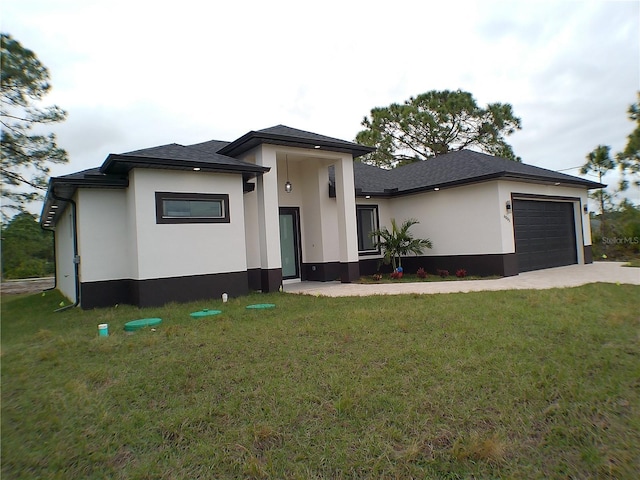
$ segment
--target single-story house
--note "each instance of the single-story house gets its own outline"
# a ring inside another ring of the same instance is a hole
[[[370,147],[280,125],[250,132],[232,142],[212,141],[187,146],[172,144],[108,156],[102,166],[50,179],[41,217],[41,227],[55,231],[56,283],[62,293],[85,309],[123,303],[144,306],[245,294],[252,290],[277,291],[284,282],[304,280],[353,282],[362,275],[376,272],[382,256],[368,233],[389,224],[391,220],[418,219],[411,231],[416,237],[432,239],[433,247],[421,256],[404,259],[405,270],[465,269],[470,274],[511,276],[523,271],[592,261],[590,228],[587,207],[588,189],[602,187],[598,183],[468,150],[454,152],[388,171],[355,160],[372,151]]]

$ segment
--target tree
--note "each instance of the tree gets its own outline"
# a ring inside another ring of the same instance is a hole
[[[594,171],[598,176],[598,181],[602,184],[602,177],[608,172],[614,169],[616,165],[614,160],[610,157],[610,146],[598,145],[595,149],[586,156],[587,162],[580,170],[583,175]],[[600,228],[602,237],[605,235],[606,229],[605,203],[607,199],[607,195],[604,189],[600,189],[593,193],[593,197],[600,203],[601,219]]]
[[[637,259],[640,252],[640,207],[634,205],[632,202],[625,198],[616,206],[611,205],[607,210],[607,234],[603,236],[598,228],[592,231],[592,242],[594,259],[603,255],[610,260],[615,260],[619,261]],[[590,216],[592,224],[598,224],[600,221],[600,216],[592,212]]]
[[[486,153],[518,161],[510,145],[506,143],[505,138],[521,128],[521,120],[514,116],[511,104],[492,103],[481,109],[471,94],[460,90],[454,91],[438,91],[434,90],[411,98],[402,104],[394,103],[387,107],[378,107],[371,110],[370,117],[365,117],[361,124],[366,128],[356,135],[357,142],[368,146],[375,147],[376,151],[364,157],[362,161],[386,168],[391,168],[404,164],[428,159],[436,155],[467,148],[478,148]]]
[[[371,232],[370,235],[374,240],[374,246],[380,246],[384,255],[383,260],[385,264],[391,263],[394,270],[401,265],[401,257],[411,253],[418,255],[422,253],[425,248],[432,248],[432,242],[428,239],[416,239],[409,232],[410,227],[420,222],[414,219],[405,220],[399,228],[394,218],[391,218],[391,232],[385,226],[381,229]]]
[[[624,150],[616,155],[616,159],[623,175],[630,175],[632,184],[636,186],[640,186],[640,92],[638,92],[638,103],[633,104],[629,107],[628,112],[629,120],[636,122],[636,127],[627,138],[627,143]],[[624,177],[620,184],[620,190],[626,190],[629,186],[629,180]]]
[[[18,278],[41,277],[54,273],[54,257],[52,241],[53,233],[41,229],[34,215],[27,213],[18,213],[2,229],[2,278]]]
[[[23,211],[28,203],[42,198],[42,191],[45,190],[50,163],[64,163],[68,162],[67,153],[56,145],[56,138],[54,134],[33,133],[33,128],[62,121],[66,118],[66,112],[56,106],[40,106],[40,101],[50,91],[49,72],[32,51],[25,48],[8,34],[1,33],[0,79],[1,83],[0,106],[1,140],[1,159],[2,195],[3,199],[2,212],[3,221],[10,217],[5,210]]]

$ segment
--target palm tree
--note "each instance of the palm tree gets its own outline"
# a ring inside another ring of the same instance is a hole
[[[394,218],[391,218],[391,232],[386,227],[372,232],[369,235],[373,238],[375,246],[380,246],[384,254],[383,262],[387,264],[391,263],[394,271],[401,266],[401,257],[412,253],[416,255],[422,254],[424,248],[432,248],[432,242],[428,239],[415,239],[409,232],[410,227],[419,223],[416,219],[406,219],[399,228]]]

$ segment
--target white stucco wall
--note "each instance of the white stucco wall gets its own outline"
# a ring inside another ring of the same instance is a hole
[[[76,300],[75,281],[75,272],[73,260],[74,256],[73,239],[73,226],[72,215],[73,209],[71,205],[67,204],[56,225],[55,231],[56,257],[56,281],[57,287],[63,295],[73,302]]]
[[[260,268],[261,264],[260,253],[260,247],[257,204],[257,193],[255,189],[253,192],[245,193],[243,197],[244,207],[245,229],[246,258],[247,268],[252,269]]]
[[[335,170],[335,180],[338,228],[338,234],[340,246],[340,262],[358,262],[357,224],[356,217],[354,182],[353,160],[352,156],[343,154],[338,161],[334,164]]]
[[[257,165],[267,167],[271,170],[256,178],[258,225],[258,231],[260,243],[260,250],[261,268],[267,270],[281,268],[280,233],[279,234],[278,185],[277,154],[275,147],[268,145],[261,145],[252,152]]]
[[[132,278],[131,244],[129,234],[127,218],[129,214],[126,189],[78,189],[77,193],[78,203],[77,213],[78,223],[78,243],[80,258],[80,276],[81,282],[86,282]]]
[[[304,229],[302,236],[303,259],[307,263],[337,262],[340,258],[340,252],[337,231],[337,213],[336,198],[329,198],[329,178],[328,169],[331,162],[325,159],[310,159],[304,165],[304,169],[300,179],[304,194],[301,212]]]
[[[499,197],[496,182],[488,182],[474,185],[445,189],[391,199],[389,207],[390,217],[394,217],[399,225],[408,218],[416,218],[420,223],[412,227],[410,231],[416,238],[429,238],[433,244],[433,248],[424,252],[428,255],[464,255],[505,253],[502,236],[502,217],[498,203]],[[380,224],[390,229],[390,219],[381,217]]]
[[[304,175],[298,175],[296,178],[298,189],[304,191],[305,194],[300,201],[301,221],[301,238],[303,262],[311,263],[322,262],[323,254],[323,244],[321,222],[320,198],[322,194],[323,172],[327,168],[315,162],[307,162],[298,169],[304,171]],[[328,185],[328,175],[326,182]]]
[[[242,175],[184,171],[171,171],[144,169],[134,169],[129,176],[129,193],[134,206],[130,202],[130,207],[135,214],[135,242],[137,250],[137,279],[145,279],[243,271],[247,269],[245,237]],[[155,192],[229,194],[230,223],[166,224],[156,224],[156,215]]]
[[[340,261],[340,249],[338,233],[338,228],[337,199],[329,197],[328,188],[328,165],[325,165],[319,185],[320,189],[319,205],[321,214],[320,219],[322,234],[322,259],[319,261],[330,262],[336,262]],[[327,183],[323,185],[322,178],[326,178]]]
[[[379,214],[380,226],[390,228],[390,219],[395,218],[398,223],[410,218],[416,218],[420,223],[412,227],[411,231],[415,237],[428,238],[433,242],[433,248],[424,252],[428,255],[473,255],[515,253],[515,245],[512,214],[506,212],[506,202],[512,200],[512,195],[522,194],[542,196],[544,200],[553,200],[558,201],[565,197],[578,199],[573,202],[578,246],[592,244],[588,214],[584,214],[582,207],[587,203],[587,192],[585,188],[548,185],[509,181],[491,181],[390,199],[357,199],[358,204],[379,204]],[[578,260],[581,264],[584,260],[582,248],[578,248]],[[359,258],[373,258],[367,255]]]
[[[273,207],[269,187],[277,192],[277,207],[295,207],[299,208],[302,257],[303,263],[337,262],[341,260],[341,253],[338,228],[339,222],[337,199],[329,197],[329,166],[338,164],[352,172],[352,158],[342,153],[319,150],[269,145],[262,145],[243,155],[242,160],[271,167],[271,171],[262,179],[270,208]],[[260,190],[257,186],[256,192],[247,197],[247,221],[254,217],[253,211],[259,212],[254,216],[258,222],[257,236],[265,237],[259,241],[267,245],[277,245],[278,260],[279,262],[279,231],[260,232]],[[354,262],[353,251],[358,248],[355,236],[355,219],[344,229],[352,242],[351,250],[345,250],[345,257]],[[247,234],[247,245],[250,250],[247,254],[249,268],[266,267],[262,258],[262,265],[257,264],[257,256],[252,254],[252,235]],[[287,177],[294,187],[291,193],[286,193],[284,188]],[[353,202],[353,179],[349,178],[349,202]],[[355,208],[352,216],[355,217]]]

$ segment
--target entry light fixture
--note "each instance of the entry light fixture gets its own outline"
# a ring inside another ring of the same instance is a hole
[[[588,207],[586,204],[583,206],[583,210],[584,214],[587,214],[588,212]]]
[[[506,201],[506,211],[507,213],[511,213],[512,207],[511,203],[508,199],[508,201]]]
[[[285,155],[286,163],[286,167],[287,179],[284,187],[286,193],[291,193],[293,188],[291,183],[289,180],[288,158],[288,157],[289,156]]]

